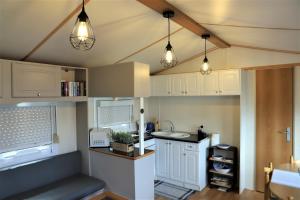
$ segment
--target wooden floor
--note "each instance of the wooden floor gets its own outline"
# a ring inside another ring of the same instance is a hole
[[[245,190],[240,196],[238,193],[228,192],[222,192],[215,189],[213,189],[207,188],[200,192],[197,192],[190,197],[189,200],[263,200],[264,196],[263,193],[261,193],[253,191]],[[166,200],[168,199],[160,196],[158,197],[156,197],[155,200]]]

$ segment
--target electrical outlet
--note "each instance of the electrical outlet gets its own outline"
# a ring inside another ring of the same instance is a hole
[[[53,143],[54,143],[58,144],[59,142],[59,137],[57,133],[54,133],[53,136]]]

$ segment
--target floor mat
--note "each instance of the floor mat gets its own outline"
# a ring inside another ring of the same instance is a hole
[[[189,189],[179,186],[178,186],[168,183],[161,181],[155,181],[155,195],[157,195],[165,197],[172,200],[185,200],[189,198],[194,192],[195,194],[195,190]]]

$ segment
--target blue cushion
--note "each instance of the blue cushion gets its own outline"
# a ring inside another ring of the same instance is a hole
[[[79,174],[74,176],[67,178],[61,180],[47,185],[39,188],[35,189],[16,195],[6,198],[6,200],[24,200],[22,199],[31,200],[75,200],[80,199],[99,190],[103,189],[105,185],[103,181],[81,174]]]

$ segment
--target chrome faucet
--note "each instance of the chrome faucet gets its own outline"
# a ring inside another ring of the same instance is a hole
[[[170,125],[170,132],[174,132],[175,131],[175,127],[172,121],[168,120],[164,120],[161,122],[168,122]]]

